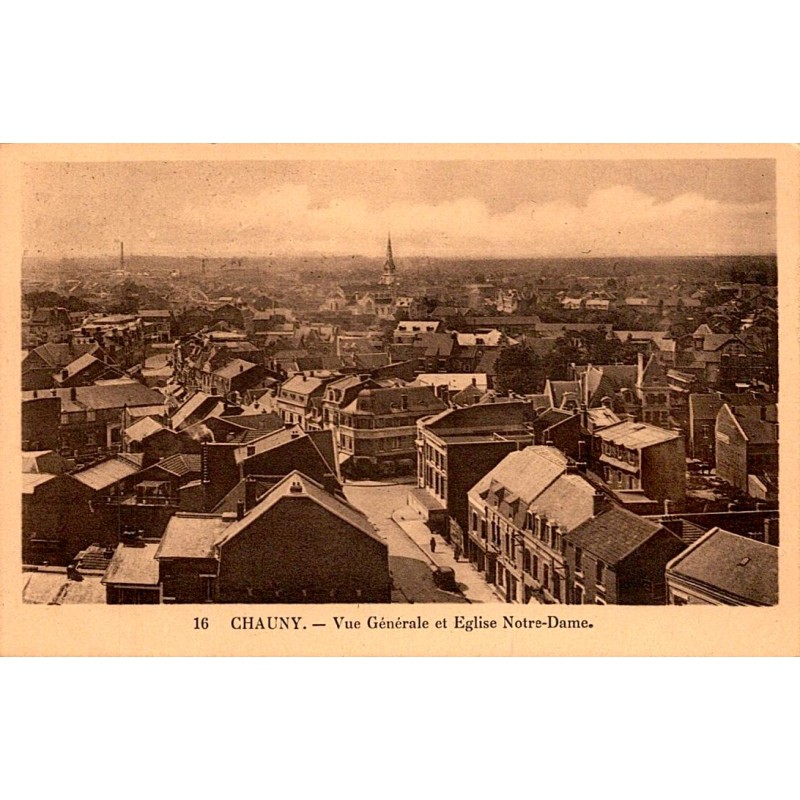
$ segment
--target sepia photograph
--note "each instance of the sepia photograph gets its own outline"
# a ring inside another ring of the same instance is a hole
[[[209,608],[243,606],[225,624],[235,630],[424,630],[439,603],[449,631],[592,628],[608,606],[661,607],[774,607],[780,603],[781,510],[779,500],[779,284],[776,147],[752,148],[743,156],[713,145],[686,156],[651,147],[563,151],[465,148],[329,147],[226,148],[223,160],[178,145],[167,158],[140,148],[128,159],[76,146],[56,156],[46,149],[19,163],[22,492],[17,575],[22,606],[194,606],[194,628],[209,626]],[[325,605],[345,610],[326,617]]]

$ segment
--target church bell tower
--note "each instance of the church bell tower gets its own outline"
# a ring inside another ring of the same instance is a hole
[[[393,287],[396,286],[397,281],[396,266],[393,260],[391,237],[390,233],[388,236],[385,261],[383,265],[383,270],[380,282],[381,285]]]

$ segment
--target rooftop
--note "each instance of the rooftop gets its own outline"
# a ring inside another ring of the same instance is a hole
[[[775,605],[778,601],[778,548],[729,532],[717,527],[707,532],[685,551],[666,566],[668,574],[700,583],[750,604],[762,606]]]
[[[572,543],[612,565],[620,562],[662,529],[659,524],[645,519],[620,507],[612,506],[610,509],[584,522],[569,534],[569,539]]]
[[[545,446],[529,446],[522,450],[510,453],[503,460],[472,487],[469,494],[482,495],[495,487],[501,487],[516,495],[526,506],[560,475],[566,471],[567,457],[555,447]]]
[[[96,491],[102,490],[138,472],[141,468],[130,461],[116,457],[101,462],[84,470],[72,474],[72,476],[81,483]]]
[[[155,557],[160,544],[148,542],[131,545],[120,544],[117,548],[101,583],[108,584],[135,586],[157,586],[159,582],[159,569],[158,562]]]
[[[597,431],[596,435],[604,441],[632,449],[638,449],[678,439],[680,435],[677,431],[670,431],[650,424],[631,421],[624,421]]]
[[[163,535],[160,545],[155,555],[156,559],[185,558],[207,559],[214,557],[214,545],[231,523],[220,516],[183,513],[178,512],[171,517]]]

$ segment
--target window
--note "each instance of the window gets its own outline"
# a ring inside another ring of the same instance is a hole
[[[577,574],[582,574],[582,549],[576,546],[575,551],[575,569]]]
[[[605,570],[605,566],[602,561],[598,560],[596,564],[596,584],[600,586],[604,585]]]
[[[532,572],[534,579],[539,580],[539,561],[538,557],[534,555],[532,559]]]
[[[573,589],[573,603],[581,606],[584,602],[584,594],[585,594],[583,586],[576,584]]]

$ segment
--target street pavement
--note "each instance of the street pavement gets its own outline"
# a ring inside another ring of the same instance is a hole
[[[408,485],[371,482],[345,483],[344,492],[348,500],[368,517],[388,546],[390,567],[395,587],[393,602],[442,602],[446,603],[469,602],[496,602],[500,600],[473,567],[465,560],[455,563],[452,550],[440,537],[436,537],[438,545],[436,552],[431,554],[429,546],[431,532],[420,518],[406,503]],[[453,567],[460,593],[442,591],[433,581],[433,569],[444,566]]]
[[[448,567],[453,569],[459,589],[471,603],[491,603],[502,602],[502,598],[498,596],[473,565],[463,556],[456,563],[453,549],[440,536],[435,536],[436,550],[432,553],[430,549],[431,532],[419,514],[408,505],[394,511],[392,518],[403,530],[430,562],[438,567]]]

